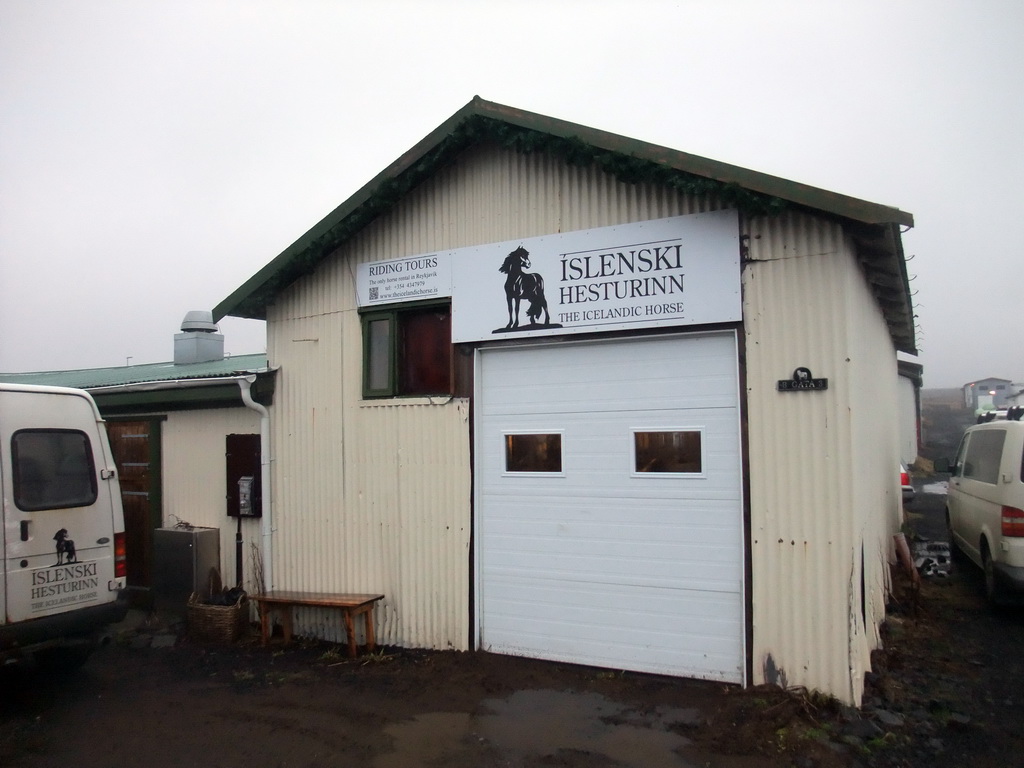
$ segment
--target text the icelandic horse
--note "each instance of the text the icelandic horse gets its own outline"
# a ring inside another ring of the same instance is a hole
[[[524,272],[530,267],[529,252],[521,246],[507,256],[499,270],[508,275],[504,285],[507,303],[509,319],[506,329],[519,327],[519,310],[521,301],[528,302],[526,313],[531,324],[538,324],[541,313],[543,312],[545,325],[549,324],[550,320],[544,290],[544,282],[541,274]]]

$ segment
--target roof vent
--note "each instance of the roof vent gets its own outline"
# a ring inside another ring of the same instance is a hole
[[[219,361],[224,359],[224,337],[218,332],[218,327],[212,320],[212,311],[189,311],[185,316],[181,325],[181,333],[174,335],[174,365],[181,365]]]
[[[188,311],[181,324],[181,331],[185,332],[196,331],[211,332],[215,333],[219,330],[218,326],[213,322],[212,312],[206,310]]]

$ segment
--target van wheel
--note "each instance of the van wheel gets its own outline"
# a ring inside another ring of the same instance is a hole
[[[991,605],[1001,605],[1001,595],[995,577],[994,565],[990,553],[988,545],[986,541],[982,541],[981,548],[981,556],[984,575],[985,594]]]
[[[964,554],[957,545],[952,529],[950,513],[947,508],[945,514],[945,518],[947,533],[947,537],[950,549],[950,554],[951,560],[962,563],[967,559]]]

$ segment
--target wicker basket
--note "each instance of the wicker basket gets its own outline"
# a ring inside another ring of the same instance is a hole
[[[187,610],[187,617],[189,632],[195,639],[223,643],[231,643],[240,637],[248,626],[249,605],[245,594],[240,595],[238,600],[234,605],[226,606],[210,605],[201,602],[197,594],[193,593],[188,601]]]

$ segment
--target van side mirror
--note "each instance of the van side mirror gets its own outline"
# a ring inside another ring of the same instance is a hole
[[[933,466],[935,472],[947,473],[951,472],[951,466],[948,458],[939,458],[934,461]]]

